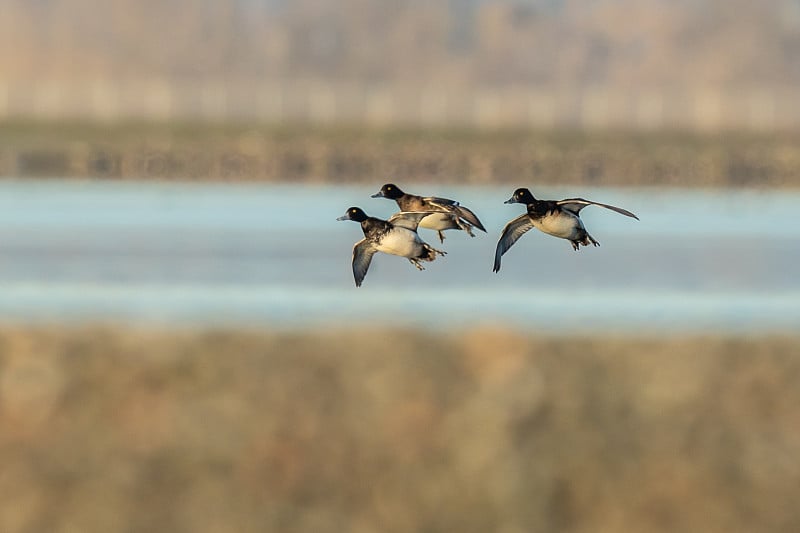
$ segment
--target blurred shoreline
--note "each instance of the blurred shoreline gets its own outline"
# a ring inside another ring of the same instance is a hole
[[[90,122],[0,121],[0,177],[87,178],[117,180],[140,179],[298,183],[374,183],[386,181],[455,183],[477,185],[519,183],[543,185],[794,188],[800,186],[800,132],[770,132],[606,131],[444,128],[275,125],[253,123],[186,122],[182,123],[134,122],[116,123]]]
[[[0,336],[0,458],[7,467],[0,478],[0,521],[3,531],[231,531],[612,531],[791,531],[800,521],[796,504],[800,434],[795,423],[800,405],[798,338],[782,336],[743,338],[696,336],[681,338],[541,337],[488,326],[443,334],[396,329],[283,332],[223,329],[193,330],[98,326],[1,326]]]

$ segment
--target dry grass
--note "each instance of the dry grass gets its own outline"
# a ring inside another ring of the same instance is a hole
[[[353,532],[704,531],[800,531],[800,342],[794,338],[595,339],[535,338],[488,328],[443,336],[390,330],[370,332],[262,333],[225,331],[168,332],[92,327],[74,329],[0,327],[0,532],[20,532]]]

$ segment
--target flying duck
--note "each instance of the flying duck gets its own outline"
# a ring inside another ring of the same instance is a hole
[[[424,217],[419,226],[424,228],[436,230],[442,244],[445,238],[443,231],[449,229],[458,229],[466,231],[470,236],[474,237],[472,231],[473,227],[485,232],[486,230],[476,215],[469,209],[460,205],[458,201],[436,197],[423,197],[403,192],[399,187],[392,183],[386,183],[377,193],[372,195],[372,198],[385,198],[395,200],[401,211],[412,212],[422,212],[435,213]]]
[[[501,263],[501,257],[521,236],[533,227],[547,234],[569,240],[574,250],[578,250],[580,245],[587,246],[591,244],[598,247],[600,243],[587,233],[583,223],[579,216],[580,211],[587,205],[597,205],[638,220],[636,215],[622,208],[578,198],[566,199],[557,201],[547,200],[537,200],[527,188],[519,188],[514,193],[512,197],[503,203],[522,203],[527,205],[527,212],[512,220],[505,226],[497,244],[493,272],[499,272]]]
[[[365,237],[356,243],[353,248],[352,267],[356,286],[360,287],[375,253],[380,252],[405,257],[419,270],[425,270],[419,261],[434,261],[437,255],[445,255],[446,252],[434,249],[420,238],[416,231],[420,221],[430,214],[425,212],[398,212],[387,220],[367,216],[363,210],[357,207],[350,207],[343,216],[336,219],[340,221],[349,220],[359,222]]]

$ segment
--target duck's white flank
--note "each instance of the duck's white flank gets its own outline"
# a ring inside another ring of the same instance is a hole
[[[418,257],[423,252],[423,245],[421,240],[417,233],[408,229],[399,227],[395,227],[382,238],[376,248],[380,252],[409,258],[414,257]]]

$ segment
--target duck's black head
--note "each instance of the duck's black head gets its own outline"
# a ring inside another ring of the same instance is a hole
[[[520,188],[515,190],[512,196],[509,200],[505,201],[506,204],[517,203],[530,204],[536,201],[534,197],[530,191],[526,188]]]
[[[338,221],[350,220],[358,222],[362,222],[368,218],[366,214],[361,208],[355,207],[350,207],[343,216],[337,218]]]
[[[376,193],[371,196],[373,198],[385,198],[392,199],[396,200],[404,195],[403,191],[393,183],[387,183]]]

